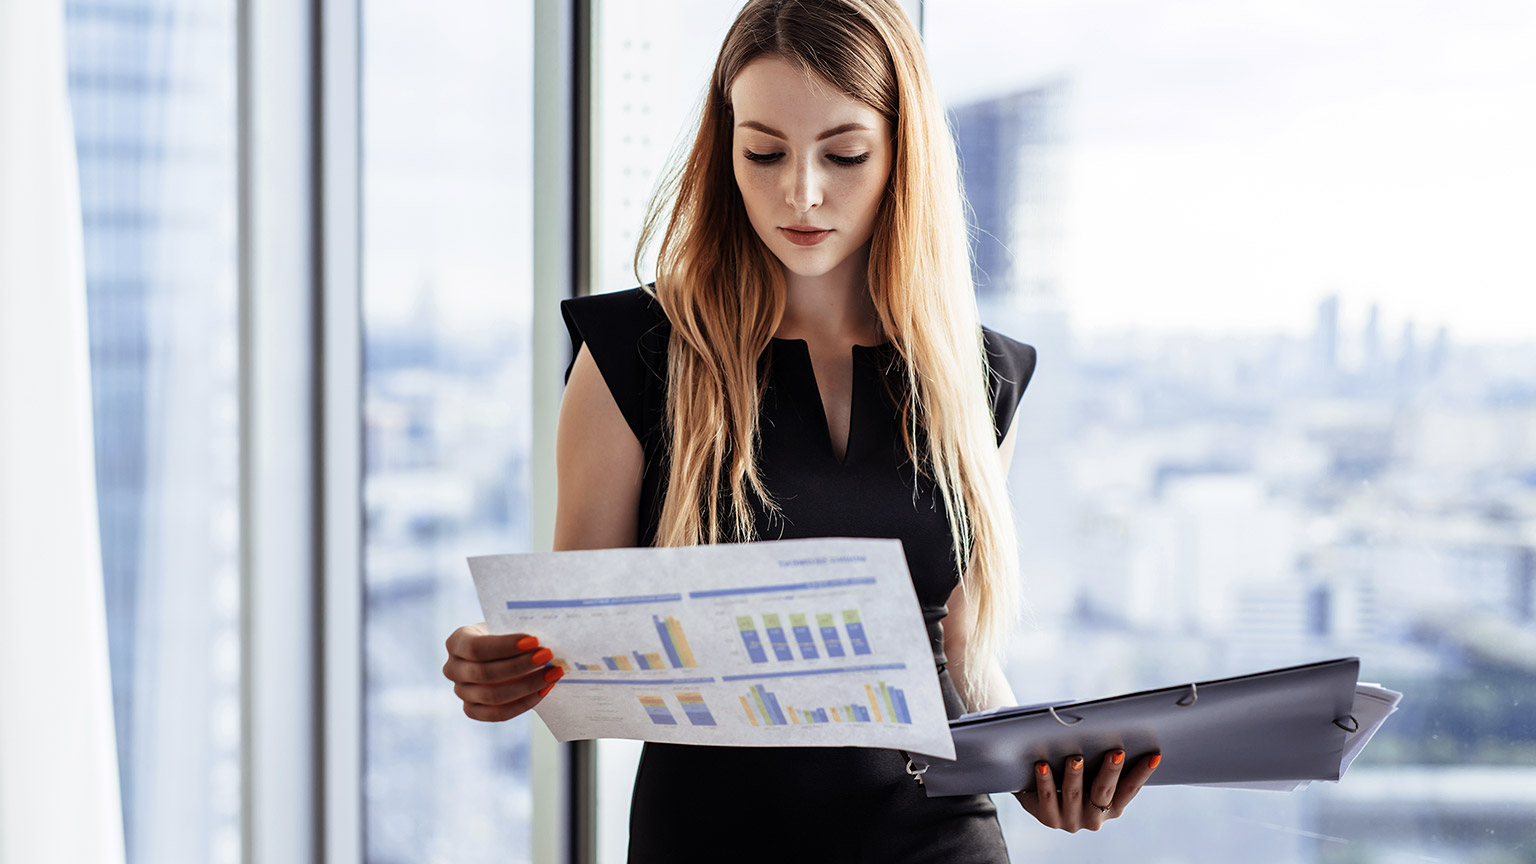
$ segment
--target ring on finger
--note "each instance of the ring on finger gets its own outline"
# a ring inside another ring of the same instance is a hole
[[[1112,801],[1110,805],[1100,806],[1091,801],[1088,801],[1089,805],[1097,809],[1103,814],[1107,815],[1112,807]]]

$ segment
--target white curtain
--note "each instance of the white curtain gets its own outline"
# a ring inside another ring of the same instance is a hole
[[[95,491],[88,338],[79,185],[67,88],[63,7],[61,0],[0,0],[0,864],[52,861],[121,864],[124,850]]]

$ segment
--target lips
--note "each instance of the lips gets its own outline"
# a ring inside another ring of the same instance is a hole
[[[779,228],[780,232],[792,243],[802,246],[812,246],[820,243],[832,233],[832,229],[822,229],[814,226],[796,225]]]

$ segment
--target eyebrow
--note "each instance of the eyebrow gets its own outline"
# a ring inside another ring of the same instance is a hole
[[[869,131],[869,127],[856,122],[850,122],[831,128],[819,134],[815,140],[820,141],[852,131]],[[783,133],[757,121],[747,120],[738,124],[739,127],[745,127],[757,130],[782,140],[787,140],[787,136]]]

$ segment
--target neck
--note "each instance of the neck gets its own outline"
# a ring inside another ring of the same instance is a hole
[[[775,335],[780,338],[795,338],[824,343],[875,345],[882,339],[878,316],[868,290],[867,271],[869,243],[827,274],[803,276],[786,270],[786,303],[783,317]]]

